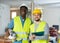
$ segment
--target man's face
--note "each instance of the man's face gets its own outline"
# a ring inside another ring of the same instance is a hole
[[[20,15],[22,16],[26,16],[27,10],[25,7],[22,7],[20,10]]]
[[[41,15],[39,14],[34,14],[33,17],[35,21],[39,21],[41,17]]]

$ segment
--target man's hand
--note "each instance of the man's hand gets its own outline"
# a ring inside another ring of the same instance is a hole
[[[29,37],[30,40],[34,40],[36,36],[34,34],[30,36]]]

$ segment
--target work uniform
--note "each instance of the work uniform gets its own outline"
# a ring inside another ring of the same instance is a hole
[[[29,28],[31,24],[31,20],[29,18],[25,18],[25,20],[23,20],[21,16],[20,17],[18,16],[14,18],[14,22],[12,26],[13,27],[13,31],[16,32],[17,36],[16,40],[18,40],[13,43],[19,43],[22,42],[22,43],[28,43],[28,34],[29,34]],[[11,24],[8,27],[11,26]],[[24,22],[23,21],[24,21]]]
[[[30,27],[30,35],[32,35],[32,33],[37,33],[41,35],[37,35],[34,40],[31,40],[32,43],[48,43],[48,37],[49,31],[49,27],[47,23],[43,21],[42,20],[39,24],[35,23],[33,23]]]

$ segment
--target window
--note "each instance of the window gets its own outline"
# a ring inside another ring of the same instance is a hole
[[[12,18],[16,17],[17,13],[16,15],[16,12],[12,12],[12,16],[11,14]]]

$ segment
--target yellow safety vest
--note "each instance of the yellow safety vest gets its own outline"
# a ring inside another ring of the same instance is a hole
[[[27,37],[28,37],[29,32],[29,28],[31,24],[31,20],[28,18],[27,17],[24,23],[24,25],[23,27],[19,16],[18,16],[14,18],[14,26],[13,31],[17,33],[17,37],[16,40],[18,40],[18,41],[22,39],[23,40],[22,43],[28,43]]]
[[[34,29],[35,24],[32,24],[30,27],[30,32],[32,33],[36,32],[40,32],[44,31],[44,30],[46,23],[46,22],[41,21],[39,24],[39,25],[36,30],[35,32]],[[32,43],[47,43],[47,40],[32,40]]]

